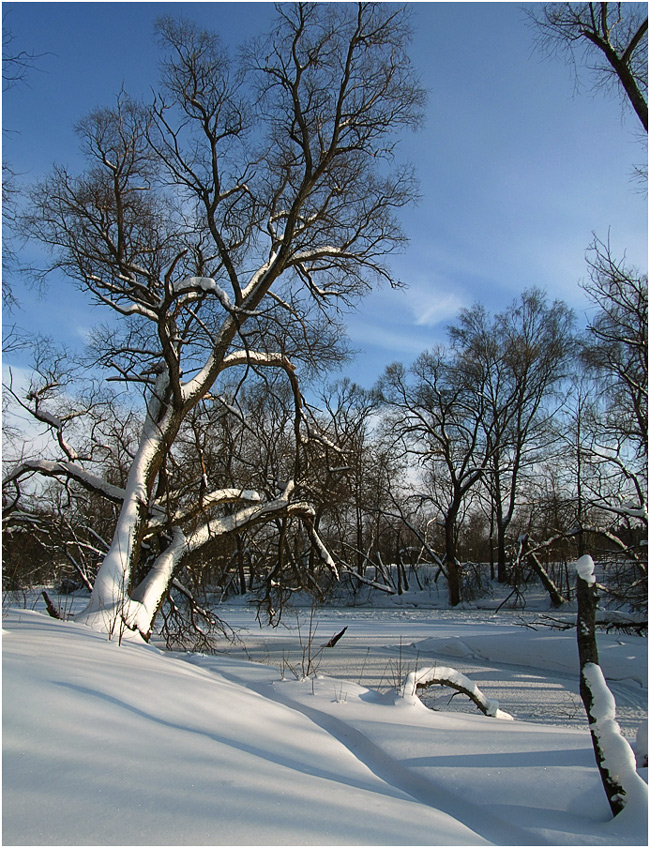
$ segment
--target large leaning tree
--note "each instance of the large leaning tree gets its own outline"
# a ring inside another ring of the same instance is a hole
[[[24,461],[5,478],[10,487],[36,471],[74,481],[120,503],[114,533],[95,579],[89,604],[77,619],[101,629],[121,622],[148,637],[168,587],[184,560],[220,535],[283,516],[300,517],[322,559],[335,566],[310,523],[314,511],[301,495],[299,438],[291,476],[277,482],[272,495],[238,486],[212,488],[204,475],[180,496],[174,489],[173,447],[191,412],[218,399],[221,385],[273,370],[284,375],[294,397],[297,433],[302,419],[297,362],[311,362],[323,348],[314,337],[342,304],[347,305],[379,279],[394,282],[385,258],[405,241],[395,213],[414,198],[415,186],[409,167],[399,168],[393,160],[398,133],[419,123],[424,98],[405,53],[410,33],[405,10],[390,4],[281,4],[271,34],[248,46],[234,67],[216,36],[185,21],[162,19],[157,28],[164,55],[161,84],[151,105],[140,105],[121,93],[114,107],[95,111],[77,125],[89,166],[76,177],[60,166],[36,188],[26,226],[31,236],[52,249],[51,271],[63,272],[113,316],[103,333],[101,362],[119,379],[142,392],[146,403],[143,426],[122,487],[106,482],[65,443],[59,464]],[[62,422],[52,414],[47,423],[61,433]],[[41,403],[41,421],[49,415]]]

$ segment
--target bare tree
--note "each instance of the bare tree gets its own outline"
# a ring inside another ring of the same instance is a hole
[[[527,291],[506,311],[493,317],[479,304],[462,312],[457,322],[448,328],[451,349],[422,354],[411,369],[411,378],[400,364],[389,367],[380,383],[380,392],[393,413],[390,425],[406,451],[427,469],[427,496],[440,512],[445,536],[445,568],[452,604],[460,601],[459,521],[479,482],[488,490],[497,539],[498,577],[503,581],[506,577],[506,541],[508,529],[514,516],[523,475],[539,460],[545,446],[551,441],[547,425],[559,401],[552,402],[553,393],[565,375],[572,348],[572,313],[561,301],[548,305],[541,291]]]
[[[388,367],[377,385],[380,395],[390,413],[387,420],[395,448],[414,458],[424,470],[423,492],[415,497],[432,505],[438,510],[443,527],[445,552],[442,566],[448,582],[450,603],[455,606],[462,600],[462,565],[458,553],[459,519],[469,493],[481,479],[487,467],[490,446],[483,437],[485,402],[484,383],[456,357],[440,349],[420,354],[409,372],[398,362]]]
[[[79,620],[100,626],[109,615],[121,616],[128,626],[148,635],[162,600],[182,561],[219,536],[280,517],[301,516],[321,557],[334,566],[312,526],[313,508],[300,497],[300,464],[270,499],[241,487],[218,487],[204,494],[201,511],[169,508],[167,458],[187,417],[229,372],[242,381],[247,373],[277,370],[289,383],[294,398],[296,427],[300,427],[302,402],[295,366],[301,357],[313,364],[313,346],[299,350],[293,363],[277,339],[311,338],[311,309],[327,317],[335,305],[352,302],[375,277],[394,282],[384,257],[405,241],[394,214],[415,196],[412,175],[393,163],[396,131],[418,123],[423,95],[413,77],[407,56],[408,24],[402,8],[365,4],[281,5],[273,32],[244,53],[243,75],[236,72],[216,36],[183,21],[162,20],[158,32],[165,54],[162,85],[150,109],[121,94],[113,108],[97,110],[77,125],[90,167],[79,177],[60,167],[35,190],[26,226],[30,234],[54,250],[53,270],[62,271],[120,320],[104,333],[102,363],[129,387],[142,390],[147,404],[140,441],[129,468],[113,539],[96,578],[90,603]],[[166,542],[137,584],[143,548],[153,536]],[[67,460],[66,471],[94,484],[79,460]]]
[[[44,54],[37,54],[25,49],[19,49],[15,44],[16,39],[7,19],[7,15],[3,13],[3,25],[2,44],[3,48],[2,63],[2,69],[3,91],[6,91],[20,83],[24,82],[29,71],[35,67],[37,60]]]
[[[492,318],[479,304],[461,313],[457,322],[449,328],[451,339],[467,371],[475,375],[476,384],[483,387],[485,407],[482,425],[488,446],[489,473],[483,477],[490,496],[493,521],[496,530],[497,574],[499,582],[506,581],[506,552],[507,532],[514,515],[523,475],[539,461],[553,439],[548,425],[561,403],[556,391],[567,374],[574,347],[571,310],[560,300],[549,305],[543,292],[535,289],[526,291],[505,310]]]
[[[574,63],[576,50],[584,49],[598,85],[609,86],[613,83],[622,88],[626,100],[630,104],[646,132],[648,128],[647,84],[647,32],[648,26],[647,5],[643,3],[606,3],[552,3],[533,8],[530,13],[539,29],[544,47],[549,50],[567,51]]]
[[[596,310],[588,327],[589,338],[584,347],[583,356],[588,368],[600,378],[602,395],[606,400],[603,428],[624,435],[634,446],[635,454],[648,456],[648,277],[623,261],[615,260],[608,245],[596,239],[588,254],[590,280],[582,286]]]
[[[18,177],[10,163],[3,158],[2,167],[2,214],[3,236],[2,261],[3,276],[2,287],[2,306],[9,311],[16,305],[16,297],[11,281],[11,276],[17,264],[17,257],[14,230],[18,205],[18,198],[20,189]],[[3,43],[2,72],[3,94],[7,96],[8,91],[18,85],[25,82],[28,72],[33,69],[40,56],[26,50],[16,48],[15,37],[7,21],[7,15],[3,13]],[[3,350],[7,350],[6,341],[6,332],[3,339]],[[7,127],[3,126],[3,134],[7,131]]]
[[[310,479],[314,488],[313,501],[318,504],[319,524],[332,551],[337,551],[341,569],[349,575],[353,590],[364,581],[365,568],[370,567],[392,586],[389,573],[384,567],[383,557],[394,558],[396,529],[401,522],[393,517],[393,491],[399,482],[402,471],[392,450],[383,443],[378,434],[379,415],[377,395],[346,379],[325,388],[321,401],[322,409],[317,416],[319,428],[326,440],[312,442],[313,449],[318,452],[318,459],[312,460]]]
[[[582,413],[582,429],[580,442],[582,500],[591,507],[608,514],[610,520],[641,523],[647,528],[648,384],[648,359],[647,338],[648,318],[647,277],[624,263],[614,260],[608,247],[596,240],[589,259],[591,280],[583,286],[595,308],[582,350],[582,359],[592,384],[589,402]]]

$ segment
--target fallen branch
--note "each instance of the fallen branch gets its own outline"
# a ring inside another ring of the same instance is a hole
[[[330,648],[334,647],[347,630],[347,625],[341,631],[336,634],[326,643],[321,647],[326,648]]]
[[[379,583],[376,581],[362,575],[348,567],[346,567],[342,573],[352,576],[364,584],[390,595],[396,594],[395,590],[391,587],[387,585]]]
[[[439,666],[423,668],[408,674],[404,681],[402,688],[402,695],[417,696],[418,690],[428,688],[433,685],[442,685],[453,689],[467,696],[478,708],[484,715],[501,719],[514,720],[511,715],[499,709],[499,704],[497,700],[487,698],[477,685],[463,674],[452,668]]]
[[[57,610],[49,596],[45,590],[43,590],[42,595],[45,601],[47,611],[50,616],[54,618],[59,620],[63,620],[63,618],[58,610]]]
[[[543,586],[548,593],[552,604],[556,608],[561,606],[567,602],[567,599],[563,597],[559,590],[532,549],[530,547],[528,534],[524,534],[519,539],[519,551],[517,557],[517,562],[521,562],[524,558],[530,567],[539,578]]]

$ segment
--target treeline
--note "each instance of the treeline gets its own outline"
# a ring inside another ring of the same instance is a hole
[[[578,331],[571,309],[536,290],[525,291],[505,311],[491,315],[480,303],[462,312],[448,330],[448,343],[422,353],[412,364],[391,364],[370,391],[346,380],[333,383],[308,403],[284,373],[270,377],[250,364],[192,410],[168,454],[155,495],[168,517],[189,533],[215,505],[212,493],[218,490],[221,500],[212,540],[184,558],[167,595],[161,619],[169,635],[179,635],[197,614],[216,624],[205,599],[252,591],[272,619],[299,590],[324,601],[344,584],[352,591],[368,583],[393,594],[407,590],[419,563],[432,563],[453,605],[488,590],[492,580],[518,587],[532,576],[542,580],[556,606],[567,600],[562,566],[587,551],[609,563],[610,589],[621,603],[644,608],[647,594],[647,278],[613,260],[606,246],[596,242],[590,255],[591,278],[585,289],[591,303],[588,327]],[[4,591],[50,582],[92,586],[98,565],[108,549],[142,421],[115,398],[91,386],[72,400],[60,361],[37,357],[34,382],[24,397],[10,388],[5,395],[48,428],[59,451],[59,460],[33,462],[35,472],[59,478],[48,485],[25,486],[26,453],[5,480]],[[142,540],[141,575],[173,539],[161,520],[160,534]],[[258,509],[258,503],[274,504],[290,484],[292,510]],[[95,478],[70,475],[71,462],[96,467]],[[241,501],[249,501],[249,516],[241,517]]]

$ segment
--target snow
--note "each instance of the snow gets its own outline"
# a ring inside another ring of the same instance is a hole
[[[219,300],[226,310],[231,310],[233,305],[228,295],[212,278],[191,276],[185,278],[174,285],[173,289],[176,293],[191,292],[210,292],[216,295]]]
[[[35,611],[8,609],[3,620],[4,753],[3,844],[300,845],[316,844],[467,845],[491,844],[647,845],[647,824],[634,803],[613,820],[601,786],[585,717],[580,728],[497,720],[475,712],[435,712],[395,691],[379,692],[352,680],[323,675],[301,680],[233,653],[213,655],[163,653],[153,645],[121,643],[74,622],[59,622]],[[473,638],[489,652],[488,625],[439,620],[436,635],[451,640],[456,626],[471,651]],[[403,616],[402,628],[415,645],[433,635],[418,617]],[[368,611],[366,636],[385,637],[386,621]],[[626,647],[619,646],[635,677],[645,673]],[[322,651],[329,660],[345,650],[348,631],[334,649]],[[253,612],[241,609],[240,617],[252,628]],[[538,634],[520,628],[530,645]],[[285,630],[273,630],[281,642]]]
[[[416,696],[417,687],[443,682],[452,687],[465,691],[479,703],[486,715],[507,720],[512,720],[512,716],[506,712],[499,709],[499,700],[487,698],[475,683],[465,675],[450,667],[439,666],[418,669],[408,674],[403,685],[403,695],[412,697]]]
[[[589,586],[593,586],[596,582],[595,571],[595,565],[591,556],[587,555],[583,555],[576,563],[576,570],[578,574]]]
[[[647,818],[647,786],[637,773],[635,756],[631,747],[621,734],[619,725],[616,721],[616,707],[615,700],[606,683],[600,665],[587,662],[581,671],[591,693],[593,701],[591,711],[594,721],[591,726],[591,731],[599,740],[604,759],[602,764],[625,793],[625,807],[633,807],[633,813]]]

